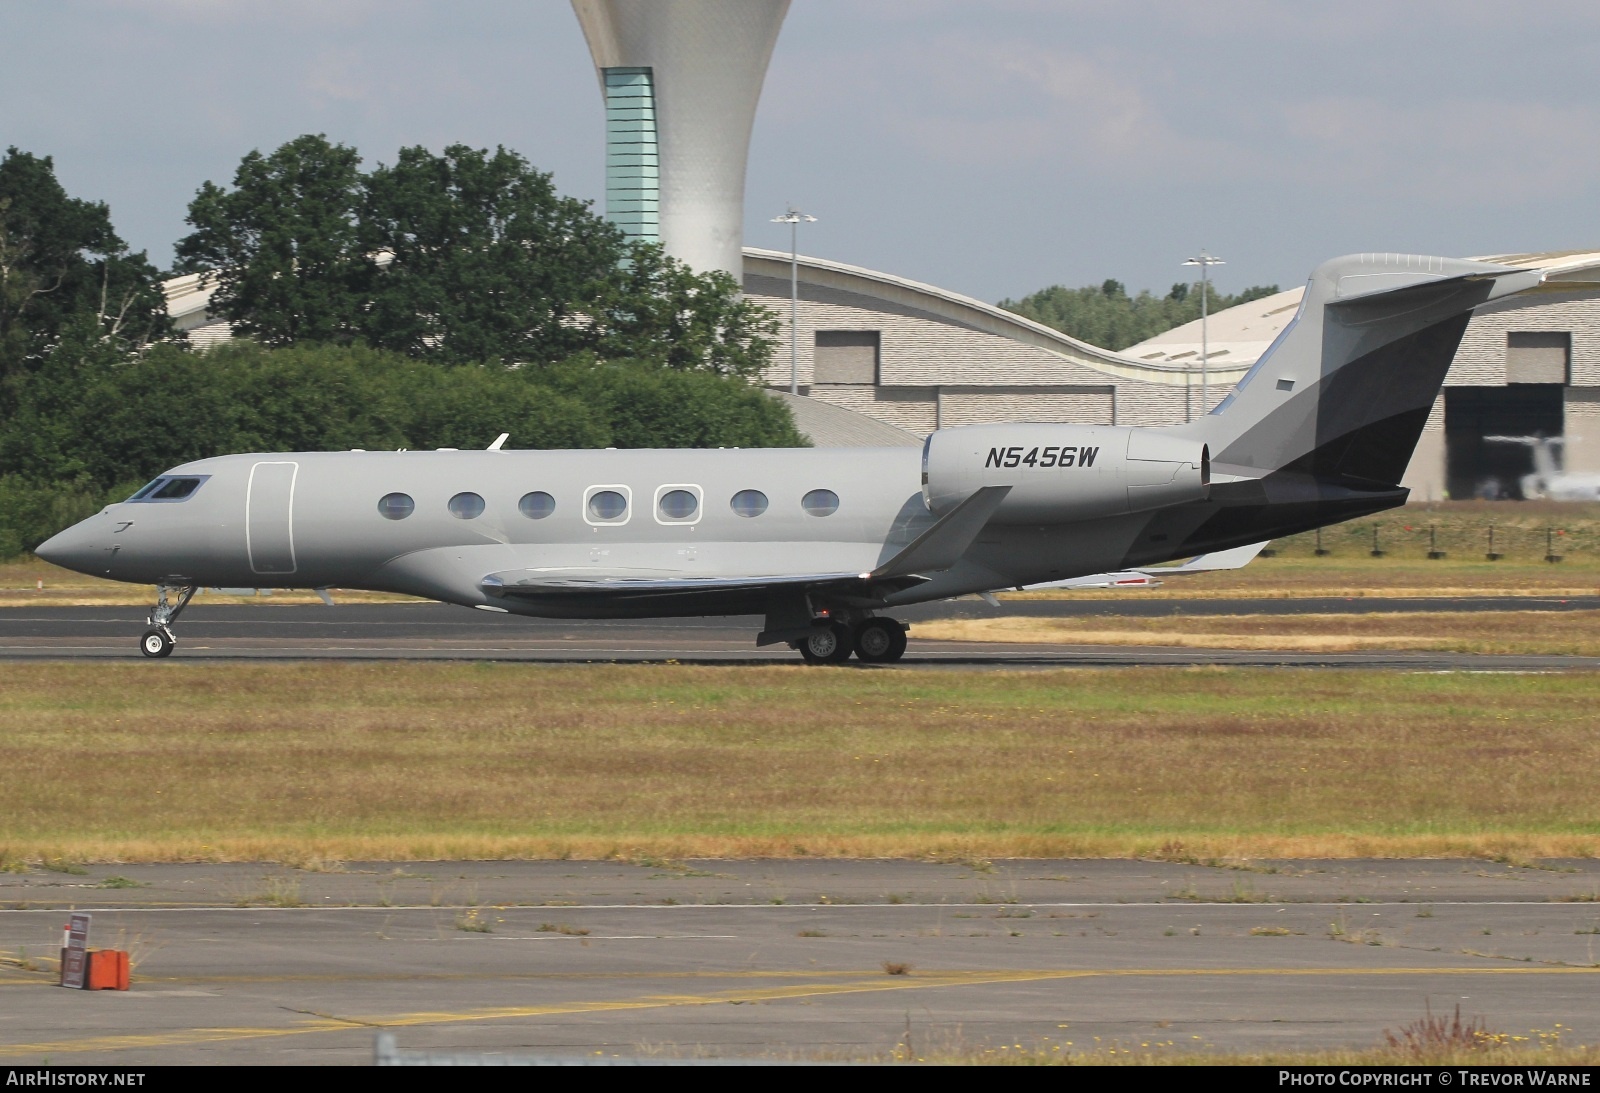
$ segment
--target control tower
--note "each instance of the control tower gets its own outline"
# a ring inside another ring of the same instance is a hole
[[[607,142],[606,216],[633,239],[663,242],[666,252],[698,271],[725,270],[742,282],[743,199],[750,132],[768,64],[790,0],[571,0],[595,63],[606,110]]]

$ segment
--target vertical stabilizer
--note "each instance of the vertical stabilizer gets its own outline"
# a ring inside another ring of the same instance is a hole
[[[1361,254],[1332,259],[1312,273],[1298,314],[1227,399],[1210,416],[1181,430],[1201,436],[1211,447],[1216,474],[1253,478],[1274,472],[1303,475],[1328,484],[1360,490],[1397,489],[1474,308],[1487,301],[1538,286],[1543,272],[1469,260],[1397,254]]]

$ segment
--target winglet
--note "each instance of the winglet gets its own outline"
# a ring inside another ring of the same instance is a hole
[[[888,578],[949,569],[961,559],[1012,489],[1008,484],[980,488],[937,521],[907,546],[872,572],[871,578]]]
[[[490,444],[486,450],[493,451],[498,451],[502,450],[502,446],[508,439],[510,434],[507,432],[503,432]]]

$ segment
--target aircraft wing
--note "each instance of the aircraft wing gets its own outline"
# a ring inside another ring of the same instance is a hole
[[[715,576],[686,575],[668,571],[609,571],[588,568],[509,571],[487,575],[479,584],[490,596],[528,599],[743,598],[754,599],[770,593],[801,593],[825,591],[870,602],[929,581],[925,573],[947,570],[958,562],[1011,489],[1010,485],[979,488],[905,547],[870,572]]]
[[[768,592],[800,592],[823,591],[869,595],[875,591],[894,592],[926,582],[929,578],[913,575],[880,577],[872,573],[822,573],[708,577],[584,569],[507,571],[486,576],[480,584],[490,596],[534,599],[608,597],[612,598],[694,596],[729,594],[757,595]]]

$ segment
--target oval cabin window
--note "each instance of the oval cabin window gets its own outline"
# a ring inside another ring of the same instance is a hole
[[[609,490],[603,490],[595,493],[589,498],[588,507],[590,514],[597,521],[614,521],[620,519],[627,511],[627,500],[621,493]]]
[[[802,506],[805,512],[815,517],[826,517],[836,512],[839,506],[839,498],[833,491],[825,489],[816,489],[806,493],[802,499]]]
[[[738,492],[731,498],[730,505],[736,515],[746,518],[753,518],[761,515],[768,509],[768,497],[759,490],[747,489]]]
[[[658,506],[663,517],[670,520],[687,520],[694,516],[698,508],[698,500],[693,492],[677,489],[663,494],[659,501]]]
[[[411,515],[415,508],[414,500],[408,495],[403,493],[390,493],[381,498],[378,504],[378,512],[385,518],[391,520],[401,520]]]
[[[486,507],[484,499],[480,495],[470,492],[463,492],[457,494],[450,499],[448,506],[451,515],[459,519],[466,520],[475,519],[483,513]]]
[[[527,518],[536,520],[543,519],[552,514],[555,508],[555,500],[549,493],[541,491],[535,491],[525,494],[519,501],[518,508],[522,515]]]

